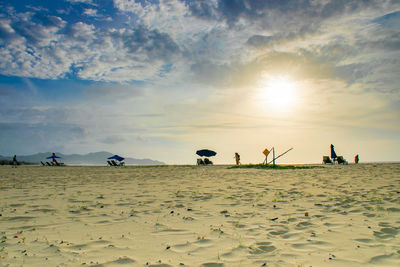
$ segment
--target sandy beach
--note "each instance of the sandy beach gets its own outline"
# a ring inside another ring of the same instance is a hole
[[[323,168],[290,170],[229,169],[225,166],[105,167],[52,167],[22,166],[15,168],[0,166],[0,266],[297,266],[400,266],[400,164],[360,164],[343,166],[327,166]]]

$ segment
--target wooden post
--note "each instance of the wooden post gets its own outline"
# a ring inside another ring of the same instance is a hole
[[[276,157],[275,156],[274,152],[276,151],[273,151],[274,156],[273,160],[272,160],[268,163],[274,162],[275,165],[275,160],[279,158],[287,153],[293,149],[294,148],[291,148],[288,150]]]
[[[275,150],[273,146],[273,164],[275,167]]]

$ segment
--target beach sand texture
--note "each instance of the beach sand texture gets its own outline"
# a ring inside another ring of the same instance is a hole
[[[280,170],[229,169],[225,166],[177,166],[155,167],[49,167],[23,166],[13,169],[9,166],[0,167],[0,266],[305,266],[400,266],[400,164],[360,164],[344,166],[330,166],[314,169]]]

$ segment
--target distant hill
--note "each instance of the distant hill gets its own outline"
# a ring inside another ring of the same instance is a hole
[[[113,155],[112,153],[103,151],[99,152],[90,153],[82,155],[78,154],[73,154],[69,155],[56,152],[56,155],[61,157],[60,162],[64,162],[65,164],[88,165],[103,165],[107,164],[107,158]],[[18,161],[30,162],[35,163],[40,163],[40,161],[46,161],[46,157],[52,156],[52,152],[46,152],[44,153],[39,153],[31,155],[27,155],[23,156],[21,155],[17,155]],[[130,165],[165,165],[165,163],[160,161],[149,159],[145,159],[125,158],[125,164]],[[0,156],[0,160],[12,160],[12,156]]]

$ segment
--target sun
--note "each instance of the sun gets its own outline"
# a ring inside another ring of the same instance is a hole
[[[274,77],[269,77],[260,89],[260,96],[262,100],[267,106],[267,108],[273,108],[274,110],[285,111],[290,110],[295,102],[296,84],[289,78],[285,76],[278,76]]]

